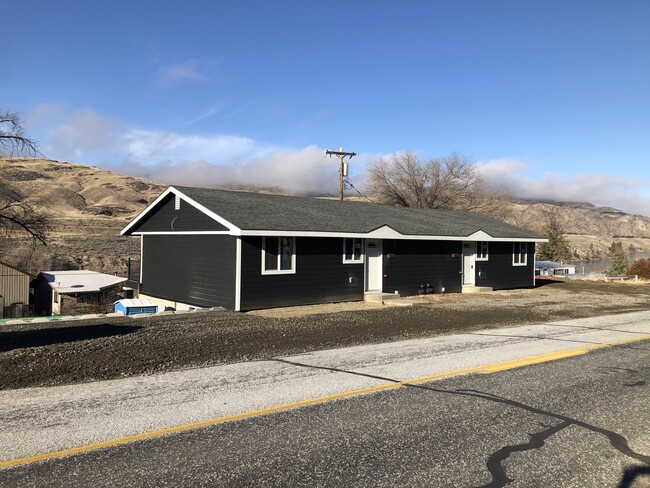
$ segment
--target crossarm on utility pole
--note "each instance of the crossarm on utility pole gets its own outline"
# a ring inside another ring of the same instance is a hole
[[[354,152],[344,152],[341,146],[340,151],[330,150],[326,150],[326,155],[334,155],[339,157],[339,200],[342,201],[343,199],[343,192],[344,164],[343,162],[345,157],[351,158],[357,154]]]

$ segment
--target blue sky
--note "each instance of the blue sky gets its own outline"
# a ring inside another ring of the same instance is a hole
[[[351,180],[361,188],[366,165],[374,159],[408,149],[427,159],[458,151],[475,159],[487,179],[522,196],[582,200],[650,215],[650,55],[650,2],[646,1],[331,1],[110,1],[3,1],[4,45],[0,89],[0,106],[24,113],[28,133],[39,141],[42,152],[49,158],[91,164],[169,183],[217,186],[225,184],[280,185],[295,190],[337,192],[336,162],[323,157],[323,150],[340,147],[360,154],[351,161]]]

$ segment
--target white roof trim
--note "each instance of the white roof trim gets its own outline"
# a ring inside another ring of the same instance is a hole
[[[122,236],[132,228],[154,207],[170,193],[181,196],[182,200],[229,229],[227,231],[168,231],[136,232],[132,235],[221,235],[244,236],[283,236],[308,237],[367,238],[413,240],[442,240],[449,241],[454,240],[477,241],[508,242],[549,242],[544,238],[516,238],[512,237],[500,238],[493,237],[481,230],[477,231],[469,236],[410,235],[401,234],[386,224],[367,233],[353,232],[293,231],[271,230],[243,230],[197,202],[172,186],[170,186],[121,231]]]
[[[485,233],[475,233],[469,236],[449,236],[427,235],[407,235],[401,234],[387,226],[383,226],[381,232],[376,230],[366,233],[325,232],[315,231],[293,231],[271,230],[239,230],[239,232],[223,231],[168,231],[146,232],[135,232],[131,235],[137,236],[152,235],[218,235],[272,237],[272,236],[291,237],[323,237],[346,238],[364,238],[387,239],[410,240],[480,241],[497,242],[547,242],[547,239],[537,238],[516,238],[512,237],[500,238],[494,238]]]
[[[154,235],[233,235],[232,231],[151,231],[149,232],[133,232],[132,234],[133,236]]]
[[[132,235],[153,234],[174,234],[209,233],[217,232],[222,233],[227,233],[235,235],[241,230],[236,226],[205,207],[172,186],[170,186],[150,204],[134,219],[121,231],[120,235],[123,235],[136,225],[144,216],[170,193],[180,196],[182,200],[188,203],[214,220],[228,228],[229,232],[219,231],[187,232],[162,232],[136,233]]]
[[[243,230],[238,234],[233,235],[248,236],[266,236],[327,237],[350,238],[354,237],[361,238],[379,238],[409,240],[466,240],[488,241],[499,242],[547,242],[549,239],[541,238],[520,238],[512,237],[498,238],[489,236],[486,232],[479,231],[469,236],[415,235],[402,234],[387,226],[383,226],[368,233],[323,232],[315,231],[293,231],[271,230]]]

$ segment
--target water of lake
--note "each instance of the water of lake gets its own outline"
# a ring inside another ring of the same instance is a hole
[[[609,268],[611,264],[611,260],[600,260],[598,261],[582,261],[571,263],[576,265],[576,273],[586,274],[593,273],[602,273]],[[646,259],[650,258],[650,253],[644,252],[635,252],[633,253],[629,253],[629,263],[632,264],[638,259]]]

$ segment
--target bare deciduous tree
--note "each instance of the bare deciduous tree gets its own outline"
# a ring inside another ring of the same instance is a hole
[[[38,154],[36,142],[24,135],[23,122],[19,113],[6,110],[0,112],[0,155],[33,155]]]
[[[13,236],[17,233],[27,234],[36,241],[46,244],[49,226],[47,217],[41,212],[33,207],[25,200],[24,196],[7,181],[0,176],[0,229],[8,236]],[[21,117],[18,113],[5,110],[0,112],[0,156],[31,155],[38,154],[35,142],[24,134]]]
[[[496,216],[499,214],[499,204],[506,196],[504,191],[492,189],[484,181],[471,158],[455,152],[445,157],[421,161],[409,150],[386,159],[379,159],[370,165],[366,189],[386,204],[410,207],[474,211]]]

